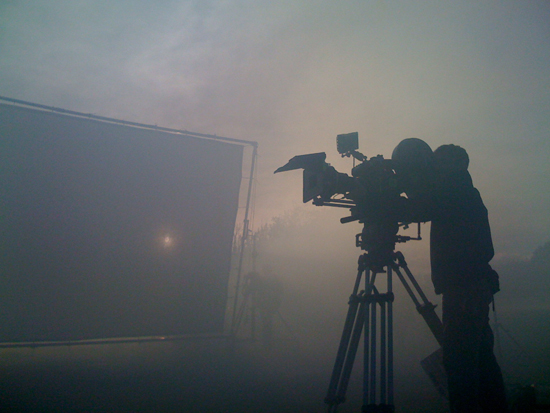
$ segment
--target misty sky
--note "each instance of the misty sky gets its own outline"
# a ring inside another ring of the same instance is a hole
[[[360,150],[370,157],[381,153],[388,158],[399,141],[412,136],[423,139],[434,148],[447,142],[463,146],[470,153],[472,174],[489,210],[497,253],[527,255],[550,238],[550,165],[550,1],[508,1],[504,0],[464,1],[338,1],[257,0],[215,1],[43,0],[9,1],[0,2],[0,95],[87,113],[260,142],[255,216],[257,225],[301,203],[301,174],[297,172],[273,175],[273,171],[297,154],[325,151],[328,161],[344,172],[349,171],[350,161],[340,159],[335,146],[336,134],[359,131]]]

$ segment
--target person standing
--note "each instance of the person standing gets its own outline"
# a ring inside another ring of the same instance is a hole
[[[468,170],[469,160],[467,152],[457,145],[442,145],[433,152],[425,142],[415,138],[403,140],[396,148],[392,156],[405,178],[406,193],[408,198],[407,207],[412,221],[431,221],[430,242],[430,258],[435,294],[442,294],[443,320],[443,361],[448,379],[450,413],[503,413],[507,411],[506,393],[501,371],[493,351],[494,337],[489,324],[489,308],[495,293],[499,291],[498,275],[489,264],[494,255],[494,251],[487,211],[479,192],[474,186]]]

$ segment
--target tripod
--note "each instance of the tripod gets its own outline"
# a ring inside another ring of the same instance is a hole
[[[325,402],[328,406],[327,412],[335,412],[339,404],[345,402],[345,395],[362,333],[364,329],[363,403],[362,413],[394,413],[393,350],[393,305],[394,295],[392,290],[393,272],[397,275],[416,306],[417,311],[421,314],[440,345],[442,338],[442,323],[434,310],[435,306],[427,298],[409,269],[402,253],[398,252],[380,254],[377,249],[363,254],[359,257],[357,275],[352,293],[349,300],[349,306]],[[387,273],[387,291],[381,293],[374,284],[378,273]],[[365,289],[360,291],[361,280],[364,276]],[[377,353],[379,353],[379,365],[377,365]],[[380,325],[379,334],[377,330],[378,320]],[[403,275],[402,270],[406,274],[408,281]],[[378,318],[378,305],[381,313]],[[376,384],[379,377],[380,383]]]

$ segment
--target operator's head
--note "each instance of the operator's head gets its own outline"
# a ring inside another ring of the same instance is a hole
[[[421,196],[431,189],[431,183],[434,177],[435,163],[434,154],[428,144],[422,140],[417,138],[409,138],[400,142],[394,150],[392,154],[392,160],[394,164],[394,168],[401,180],[408,197],[417,197]]]
[[[469,157],[466,151],[462,147],[452,144],[448,144],[438,147],[434,152],[434,154],[438,170],[445,173],[454,173],[467,171],[469,164]]]

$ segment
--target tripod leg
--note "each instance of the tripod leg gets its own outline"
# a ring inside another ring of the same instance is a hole
[[[394,352],[393,343],[393,300],[389,300],[387,303],[387,321],[388,325],[387,330],[387,344],[388,348],[387,365],[387,370],[388,374],[387,378],[388,388],[388,404],[393,406],[394,400],[394,381],[393,358],[393,350]],[[387,270],[388,279],[387,277],[387,290],[389,294],[393,294],[392,285],[392,269],[388,265]]]
[[[344,401],[347,388],[355,359],[361,336],[364,324],[365,316],[365,312],[367,305],[364,300],[359,306],[351,340],[347,354],[336,397],[339,400]]]
[[[377,345],[376,340],[377,316],[376,303],[373,301],[371,304],[371,309],[370,314],[371,318],[370,325],[370,353],[369,351],[370,359],[370,370],[368,379],[369,385],[369,405],[376,405],[376,372],[377,374],[376,365]]]
[[[370,335],[371,306],[372,304],[367,303],[365,307],[364,330],[364,337],[363,350],[364,354],[363,365],[363,407],[369,404],[371,399],[369,383],[368,379],[370,371],[370,340],[374,339]]]
[[[387,344],[386,337],[387,332],[386,327],[387,320],[386,317],[386,302],[381,302],[380,315],[380,404],[387,404],[387,363],[387,354],[386,349]]]
[[[424,319],[439,344],[442,345],[443,335],[443,326],[441,321],[435,310],[436,306],[429,302],[419,285],[410,271],[401,253],[396,253],[398,261],[398,263],[393,263],[392,268],[399,278],[415,305],[418,311]],[[422,303],[419,301],[401,272],[399,268],[403,268],[409,279],[422,299]]]
[[[343,402],[337,396],[338,386],[342,376],[342,371],[348,350],[351,337],[359,306],[359,298],[357,294],[357,288],[363,273],[363,269],[360,258],[360,263],[354,290],[353,294],[350,297],[348,310],[335,362],[328,390],[325,399],[325,403],[329,405],[329,410],[333,406]]]

